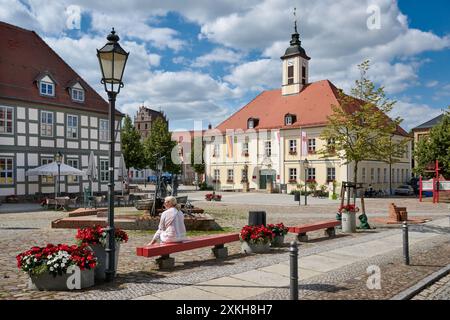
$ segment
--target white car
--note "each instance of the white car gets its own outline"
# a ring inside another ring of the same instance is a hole
[[[414,195],[414,191],[412,187],[408,185],[400,185],[400,186],[394,189],[394,194],[399,195]]]

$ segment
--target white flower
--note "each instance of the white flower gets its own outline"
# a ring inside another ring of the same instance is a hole
[[[61,267],[64,268],[65,266],[64,262],[63,264],[62,262]]]
[[[52,267],[50,267],[50,271],[54,271],[54,268]]]
[[[47,259],[51,259],[52,257],[53,256],[49,255],[48,254]]]
[[[56,268],[60,265],[56,263],[54,265],[55,269]]]
[[[64,264],[67,263],[67,259],[65,257],[62,261]]]
[[[34,260],[34,262],[37,262],[38,261],[36,257]]]

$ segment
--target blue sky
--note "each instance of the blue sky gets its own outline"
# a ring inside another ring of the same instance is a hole
[[[171,130],[192,129],[195,121],[201,121],[204,128],[210,123],[216,125],[247,103],[263,90],[280,87],[281,75],[280,57],[288,45],[293,28],[292,10],[296,7],[302,44],[310,57],[310,81],[328,79],[348,92],[358,75],[356,65],[366,59],[373,61],[369,77],[386,88],[389,97],[398,101],[392,114],[404,118],[403,127],[409,129],[438,115],[450,102],[450,23],[447,16],[450,11],[450,2],[446,0],[417,1],[369,0],[365,1],[339,0],[310,1],[306,0],[205,0],[189,1],[167,0],[139,1],[113,1],[63,0],[57,2],[48,0],[0,0],[0,20],[34,30],[104,97],[105,95],[99,83],[100,74],[94,50],[101,47],[112,26],[116,28],[124,48],[131,52],[124,79],[125,87],[119,96],[118,107],[132,116],[141,104],[165,111],[169,118]],[[379,28],[369,28],[366,21],[375,13],[368,9],[373,4],[379,9]]]

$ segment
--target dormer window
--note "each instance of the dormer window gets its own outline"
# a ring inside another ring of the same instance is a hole
[[[258,124],[259,119],[255,118],[249,118],[247,122],[247,128],[250,129],[254,129]]]
[[[45,96],[54,97],[55,95],[55,86],[57,83],[52,75],[47,71],[46,71],[37,75],[37,77],[33,80],[36,82],[39,93],[41,96]]]
[[[40,84],[40,94],[42,95],[49,96],[53,96],[55,95],[54,84],[50,82],[41,81]]]
[[[73,88],[71,91],[72,95],[72,100],[79,102],[84,102],[84,90],[80,89]]]
[[[296,116],[292,114],[286,114],[285,117],[285,125],[292,125],[296,120]]]

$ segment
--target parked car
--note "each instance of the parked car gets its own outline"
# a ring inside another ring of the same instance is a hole
[[[394,189],[394,194],[399,195],[414,195],[414,190],[411,186],[407,185],[400,185],[400,186]]]

